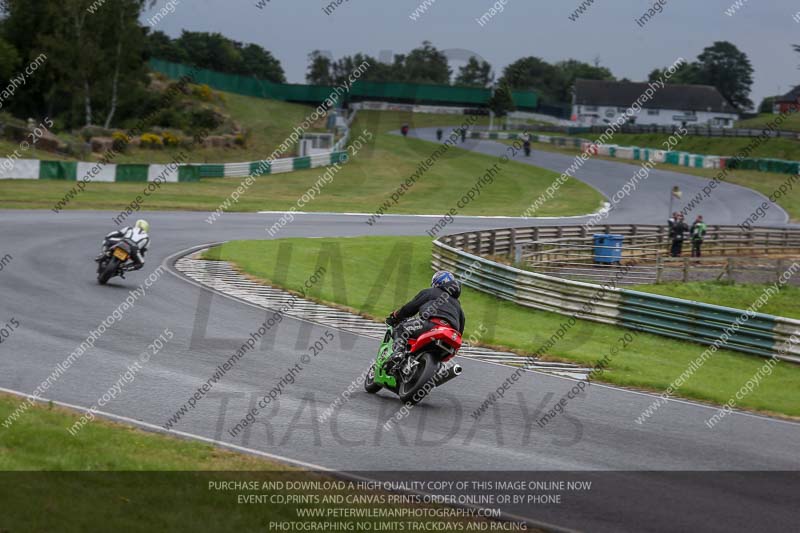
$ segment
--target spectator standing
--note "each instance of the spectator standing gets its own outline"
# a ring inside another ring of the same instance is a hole
[[[407,136],[408,132],[409,132],[409,128],[408,124],[403,124],[401,128],[401,132],[404,137]]]
[[[460,130],[461,142],[464,143],[465,143],[467,130],[465,127],[461,127]]]
[[[701,257],[701,247],[706,233],[707,227],[703,220],[702,216],[698,215],[691,227],[692,253],[691,252],[692,257]]]
[[[440,128],[438,128],[436,132],[436,136],[438,141],[441,141],[443,134],[443,130]]]
[[[683,221],[683,215],[676,213],[670,228],[670,238],[672,239],[672,243],[670,255],[673,257],[680,257],[682,252],[682,248],[685,237],[685,233],[689,231],[689,226]]]

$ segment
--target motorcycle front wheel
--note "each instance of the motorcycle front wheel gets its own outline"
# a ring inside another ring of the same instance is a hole
[[[416,404],[423,400],[434,386],[433,378],[439,365],[434,359],[432,354],[426,352],[416,356],[412,356],[417,363],[410,375],[405,375],[401,370],[400,377],[400,381],[398,389],[398,395],[403,403]]]
[[[365,391],[371,394],[377,393],[382,387],[374,382],[375,370],[375,364],[373,363],[367,373],[365,378],[364,385]]]

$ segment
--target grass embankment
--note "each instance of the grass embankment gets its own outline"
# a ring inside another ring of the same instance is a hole
[[[429,284],[431,245],[429,238],[404,238],[360,237],[328,239],[291,239],[267,241],[233,241],[207,253],[209,258],[233,261],[245,272],[271,284],[299,291],[308,275],[321,265],[327,266],[329,274],[315,287],[310,296],[321,301],[356,310],[379,320]],[[507,347],[526,354],[535,353],[567,318],[553,313],[530,309],[466,288],[461,300],[467,319],[466,336],[484,326],[489,330],[481,339],[483,345]],[[643,333],[611,359],[609,368],[600,379],[613,384],[662,391],[687,368],[691,361],[701,354],[706,346]],[[676,394],[695,399],[724,403],[765,363],[763,359],[720,349]],[[605,356],[627,329],[580,320],[552,349],[545,358],[569,361],[591,366]],[[800,417],[800,368],[782,362],[761,386],[739,403],[741,407]],[[275,279],[275,257],[286,257],[287,247],[291,247],[290,265],[281,265],[285,278]]]
[[[124,531],[271,531],[270,522],[316,522],[322,532],[325,523],[371,522],[376,530],[378,522],[461,523],[466,527],[467,519],[439,518],[413,518],[411,510],[432,505],[390,505],[409,509],[409,517],[396,519],[356,518],[311,518],[298,516],[298,508],[325,508],[330,510],[388,507],[369,499],[386,495],[350,487],[343,481],[331,488],[260,488],[225,489],[210,483],[235,481],[327,483],[334,479],[249,455],[235,453],[206,444],[147,432],[97,418],[73,437],[67,431],[80,417],[80,413],[54,406],[34,405],[12,427],[0,429],[0,471],[4,472],[0,490],[3,511],[0,515],[0,531],[94,531],[98,529]],[[284,504],[268,500],[239,501],[239,497],[267,497],[274,495],[318,495],[320,503],[288,501]],[[0,393],[0,420],[4,420],[24,399]],[[323,495],[348,495],[363,500],[353,503],[321,503]]]
[[[746,284],[709,281],[707,282],[673,282],[654,285],[643,285],[634,287],[635,290],[656,294],[697,301],[740,309],[745,309],[758,299],[770,284]],[[800,287],[789,285],[785,285],[778,294],[770,298],[768,302],[760,308],[759,312],[792,318],[800,319]]]
[[[353,127],[353,138],[357,139],[365,128],[374,134],[372,140],[366,143],[321,191],[315,200],[303,206],[305,211],[344,211],[373,212],[439,147],[434,143],[387,134],[407,121],[417,128],[433,124],[460,124],[464,117],[449,115],[411,115],[407,113],[369,111],[360,114]],[[469,152],[458,148],[452,148],[432,166],[388,213],[442,213],[453,206],[498,159],[493,157]],[[493,184],[484,187],[479,197],[458,214],[464,215],[502,215],[519,216],[557,177],[557,173],[513,161],[502,167]],[[325,173],[324,167],[280,175],[259,177],[230,211],[287,210]],[[212,211],[240,185],[240,179],[205,179],[198,183],[163,184],[159,191],[146,198],[143,210],[197,210]],[[0,207],[49,208],[60,199],[75,183],[42,180],[0,180]],[[143,183],[92,183],[69,204],[68,208],[122,210],[142,191]],[[541,216],[585,214],[597,210],[602,199],[597,191],[579,181],[568,181],[540,211]]]
[[[750,119],[741,120],[737,122],[734,127],[744,129],[763,129],[769,124],[774,122],[777,116],[772,113],[762,113],[755,117]],[[780,124],[779,129],[783,131],[795,131],[800,132],[800,114],[794,113],[787,116],[785,120]]]

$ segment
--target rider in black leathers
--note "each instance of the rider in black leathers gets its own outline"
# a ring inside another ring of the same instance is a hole
[[[444,271],[438,271],[432,278],[432,287],[421,291],[409,302],[388,316],[385,322],[393,327],[394,344],[393,349],[393,359],[401,359],[404,352],[409,338],[415,338],[437,326],[431,319],[436,319],[463,333],[466,320],[459,301],[461,290],[460,284],[450,272]]]

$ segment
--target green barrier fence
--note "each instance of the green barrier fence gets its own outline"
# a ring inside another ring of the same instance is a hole
[[[148,174],[149,165],[145,164],[118,164],[116,167],[116,177],[115,181],[120,182],[147,182]]]
[[[200,180],[200,166],[188,165],[183,166],[178,166],[178,182],[195,182]]]
[[[51,161],[41,161],[40,166],[39,179],[49,179],[75,181],[77,180],[77,162]]]
[[[295,102],[318,104],[332,97],[336,99],[336,93],[334,86],[325,86],[276,83],[251,77],[225,73],[204,69],[197,69],[187,65],[158,59],[150,59],[149,64],[151,69],[174,79],[189,76],[195,83],[206,84],[217,90],[249,96]],[[357,80],[343,98],[356,101],[371,100],[434,105],[468,106],[483,107],[487,106],[492,93],[490,89],[428,84]],[[536,109],[539,103],[538,95],[531,91],[512,91],[512,98],[517,108],[531,110]]]
[[[199,166],[199,174],[201,178],[216,177],[224,177],[225,165],[223,164],[204,164]]]

